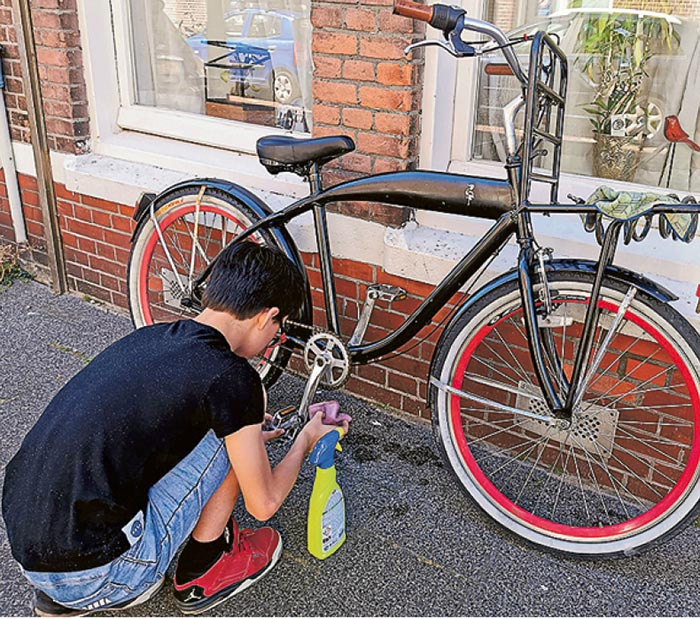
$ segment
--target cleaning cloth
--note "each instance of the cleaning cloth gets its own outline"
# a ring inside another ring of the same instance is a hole
[[[318,412],[322,412],[323,421],[324,425],[339,425],[344,421],[351,422],[352,418],[349,414],[340,412],[340,404],[336,401],[330,401],[309,405],[309,419],[313,418]]]

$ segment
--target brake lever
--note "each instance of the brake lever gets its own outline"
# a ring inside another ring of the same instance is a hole
[[[459,54],[449,45],[445,42],[440,40],[432,39],[426,40],[411,44],[405,48],[404,53],[407,55],[413,51],[418,48],[432,46],[437,46],[442,48],[455,57],[459,57]]]
[[[466,44],[459,39],[458,38],[461,50],[455,49],[454,44],[451,40],[450,43],[435,39],[429,39],[412,44],[406,47],[404,51],[406,55],[416,49],[421,47],[436,46],[441,47],[453,56],[458,58],[481,55],[480,51]]]

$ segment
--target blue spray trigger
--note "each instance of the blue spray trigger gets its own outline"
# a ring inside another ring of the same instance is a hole
[[[343,432],[342,428],[336,428],[318,440],[310,456],[310,462],[317,467],[324,469],[331,468],[334,464],[335,450],[342,451],[339,442]]]

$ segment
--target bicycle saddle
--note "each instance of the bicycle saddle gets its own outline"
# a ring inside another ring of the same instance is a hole
[[[258,157],[263,166],[272,174],[289,171],[303,175],[307,174],[310,166],[314,163],[320,166],[334,159],[355,149],[354,141],[350,137],[340,135],[324,137],[303,139],[294,138],[287,136],[266,136],[258,140],[256,146]]]

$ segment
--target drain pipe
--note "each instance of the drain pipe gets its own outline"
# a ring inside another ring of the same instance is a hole
[[[11,217],[15,234],[15,240],[18,245],[27,242],[27,237],[15,164],[4,94],[5,83],[1,62],[0,64],[0,161],[4,170],[6,188],[10,207]],[[3,54],[3,49],[0,45],[0,58]]]
[[[35,164],[39,198],[44,226],[48,264],[51,275],[51,286],[54,293],[63,294],[69,289],[60,231],[47,131],[45,121],[36,49],[30,4],[30,0],[12,0],[15,17],[18,21],[17,35],[30,129],[31,140]]]

